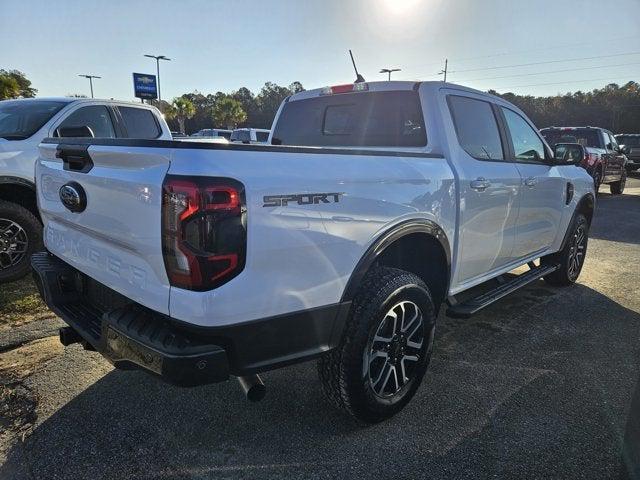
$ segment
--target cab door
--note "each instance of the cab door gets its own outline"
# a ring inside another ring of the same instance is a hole
[[[546,147],[537,129],[519,113],[507,107],[500,107],[501,117],[504,122],[509,144],[509,156],[514,162],[522,179],[520,194],[519,211],[516,225],[514,258],[521,259],[546,250],[553,244],[560,226],[567,188],[565,179],[557,166],[553,165],[551,152]]]
[[[504,134],[499,127],[494,104],[485,96],[454,90],[445,90],[452,124],[448,131],[455,131],[455,138],[451,139],[451,158],[458,176],[460,201],[458,256],[460,260],[453,274],[453,285],[478,283],[488,274],[512,262],[520,185],[520,175],[516,167],[507,157]]]

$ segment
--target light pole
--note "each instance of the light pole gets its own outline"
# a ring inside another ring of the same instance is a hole
[[[92,83],[92,79],[99,79],[102,77],[93,75],[87,75],[79,74],[78,77],[88,78],[90,83],[91,98],[94,98],[93,88]]]
[[[379,73],[388,73],[388,79],[390,82],[391,78],[391,73],[401,71],[401,69],[397,68],[392,69],[382,68]]]
[[[161,60],[170,61],[171,59],[163,55],[158,55],[160,56],[146,54],[143,56],[156,59],[157,73],[157,77],[158,97],[158,101],[162,100],[161,99],[160,83],[159,62]]]

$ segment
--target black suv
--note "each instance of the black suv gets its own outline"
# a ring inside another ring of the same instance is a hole
[[[640,169],[640,134],[619,134],[614,136],[625,152],[627,157],[626,170],[630,172]]]

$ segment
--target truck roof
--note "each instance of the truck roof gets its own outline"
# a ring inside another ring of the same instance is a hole
[[[66,97],[37,97],[35,98],[9,99],[7,100],[12,101],[17,100],[23,102],[53,101],[70,104],[71,103],[91,103],[120,104],[125,104],[140,107],[149,108],[153,106],[136,102],[111,99],[88,98]]]
[[[489,97],[502,101],[504,100],[492,94],[453,83],[447,83],[440,81],[419,81],[382,81],[364,82],[368,91],[386,91],[411,90],[425,86],[432,89],[442,88],[444,87],[452,89],[466,91],[472,93]],[[316,97],[326,92],[328,88],[341,87],[345,87],[358,84],[347,84],[328,86],[299,92],[289,97],[289,101],[293,101]]]

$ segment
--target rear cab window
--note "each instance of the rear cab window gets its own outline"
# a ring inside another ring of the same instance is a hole
[[[479,160],[504,160],[505,156],[497,122],[491,103],[486,101],[464,96],[454,95],[449,95],[447,99],[459,144],[470,156]]]
[[[118,109],[121,115],[128,138],[147,139],[154,139],[159,137],[162,133],[154,114],[151,110],[141,108],[118,106]]]
[[[285,104],[279,117],[272,138],[272,144],[287,145],[329,147],[423,147],[428,143],[419,95],[414,91],[368,91],[351,93],[327,95],[292,101]]]
[[[581,128],[560,128],[556,129],[543,129],[541,132],[543,136],[551,147],[553,147],[558,143],[577,143],[585,147],[600,148],[604,148],[604,145],[600,137],[599,130],[595,129]]]

